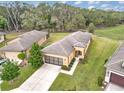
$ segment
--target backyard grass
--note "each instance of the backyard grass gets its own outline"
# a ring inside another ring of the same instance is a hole
[[[25,32],[14,32],[6,35],[6,39],[10,41],[10,40],[14,39],[19,35],[23,34]]]
[[[19,35],[25,32],[16,32],[14,33],[6,34],[6,42],[8,42],[15,38]],[[1,47],[5,46],[5,42],[1,42],[3,43],[0,43],[0,47]]]
[[[109,38],[117,40],[124,40],[124,25],[119,25],[114,27],[110,27],[99,29],[97,29],[95,33],[96,35]]]
[[[116,41],[109,39],[98,37],[95,36],[93,39],[93,40],[88,50],[87,55],[84,60],[86,62],[85,64],[81,63],[79,63],[73,76],[71,76],[64,74],[60,73],[54,82],[49,90],[51,91],[55,91],[60,90],[58,91],[69,90],[80,90],[78,91],[83,90],[87,91],[89,90],[93,91],[98,90],[102,90],[97,84],[97,78],[100,76],[104,77],[104,64],[106,59],[110,57],[113,52],[114,52],[117,47],[119,43]]]
[[[63,33],[65,32],[61,33],[50,33],[50,37],[47,41],[47,43],[43,45],[45,47],[59,40],[60,40],[69,34],[71,34],[67,32]]]

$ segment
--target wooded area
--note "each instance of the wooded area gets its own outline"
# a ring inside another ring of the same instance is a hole
[[[12,2],[1,2],[0,5],[0,29],[2,29],[5,31],[20,31],[24,30],[28,31],[34,29],[40,30],[45,29],[49,29],[50,32],[61,31],[72,31],[76,29],[86,29],[89,25],[91,23],[98,27],[110,26],[114,26],[117,24],[121,24],[121,20],[123,20],[124,18],[124,12],[114,11],[107,11],[96,9],[91,9],[91,10],[79,8],[69,5],[61,3],[56,3],[52,4],[48,3],[39,3],[39,5],[37,6],[32,5],[25,2],[14,1]]]

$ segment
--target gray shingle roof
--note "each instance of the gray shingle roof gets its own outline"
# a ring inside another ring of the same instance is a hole
[[[52,44],[48,46],[42,50],[44,53],[53,54],[55,55],[66,56],[66,57],[70,55],[74,49],[74,47],[84,47],[82,48],[86,47],[86,46],[88,42],[91,38],[91,34],[87,32],[84,32],[79,31],[75,32],[65,37],[61,40]]]
[[[104,65],[108,68],[107,69],[114,71],[118,73],[124,74],[124,67],[123,69],[122,64],[124,61],[124,41],[121,45],[114,53],[110,58],[106,64]]]
[[[15,39],[18,39],[14,41],[14,39],[12,43],[10,43],[7,45],[1,48],[0,47],[0,51],[9,51],[13,52],[11,51],[15,52],[22,51],[27,49],[30,48],[33,43],[39,41],[39,40],[47,35],[47,32],[38,31],[36,30],[32,30],[34,31],[27,32],[23,34],[18,36],[19,37]]]

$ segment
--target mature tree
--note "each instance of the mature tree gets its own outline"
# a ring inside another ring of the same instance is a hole
[[[2,80],[4,80],[8,81],[12,80],[17,77],[20,73],[19,70],[20,70],[18,66],[12,62],[8,61],[7,63],[3,65],[3,68],[1,76]]]
[[[30,51],[30,56],[28,62],[31,63],[32,66],[36,68],[40,67],[41,66],[43,62],[42,59],[42,55],[40,50],[41,50],[40,46],[38,44],[34,43],[32,46],[31,50]]]
[[[7,26],[8,30],[15,30],[17,31],[23,29],[27,30],[38,29],[38,30],[47,29],[52,32],[57,31],[63,31],[77,29],[84,29],[89,26],[90,23],[94,23],[95,26],[99,25],[104,26],[113,26],[119,23],[121,19],[124,19],[124,12],[110,11],[106,11],[98,9],[91,9],[91,10],[79,8],[65,4],[61,3],[55,3],[53,4],[40,2],[38,6],[34,6],[30,4],[27,3],[14,1],[15,2],[4,2],[0,7],[0,15],[5,17],[5,18],[7,21]]]
[[[90,23],[88,29],[88,30],[90,33],[94,33],[95,29],[95,27],[93,23]]]
[[[6,25],[7,25],[7,21],[4,17],[0,16],[0,27],[1,29],[5,29]]]

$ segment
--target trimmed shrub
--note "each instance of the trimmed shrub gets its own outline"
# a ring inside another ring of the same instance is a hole
[[[61,68],[64,70],[68,70],[69,72],[70,68],[65,65],[64,64]]]
[[[103,79],[104,81],[103,77],[99,76],[98,79],[98,85],[101,86],[103,85]]]
[[[81,59],[80,57],[79,62],[83,62],[84,64],[83,59],[82,57]]]
[[[107,59],[106,58],[104,64],[109,60]]]
[[[71,62],[71,63],[75,63],[73,62],[77,59],[73,58]]]
[[[18,58],[22,60],[24,60],[26,56],[26,54],[22,52],[23,53],[18,54]]]

